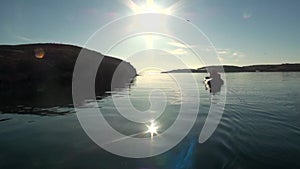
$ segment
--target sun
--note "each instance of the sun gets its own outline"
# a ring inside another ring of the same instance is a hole
[[[153,121],[149,124],[151,125],[147,125],[145,126],[149,129],[145,132],[148,133],[150,133],[151,137],[152,140],[155,133],[157,136],[158,132],[159,131],[157,131],[159,127],[157,126],[156,125]]]
[[[158,13],[162,14],[171,15],[172,13],[172,8],[164,8],[155,3],[154,4],[154,0],[147,0],[145,4],[141,5],[137,5],[133,0],[128,0],[126,3],[126,5],[135,13],[133,14],[150,13]]]

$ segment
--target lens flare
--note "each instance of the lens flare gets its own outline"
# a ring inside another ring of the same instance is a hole
[[[41,48],[37,48],[33,51],[35,52],[35,57],[38,59],[43,59],[45,55],[45,53],[43,49]]]

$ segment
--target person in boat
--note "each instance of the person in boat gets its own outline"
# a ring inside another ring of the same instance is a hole
[[[205,77],[204,83],[205,83],[206,90],[208,90],[209,88],[210,93],[214,94],[218,92],[220,92],[221,88],[221,87],[223,84],[224,83],[222,79],[221,80],[221,76],[216,70],[212,70],[209,77]]]

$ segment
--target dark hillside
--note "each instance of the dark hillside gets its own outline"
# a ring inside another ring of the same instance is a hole
[[[122,63],[121,67],[122,71],[122,81],[124,84],[129,83],[136,74],[136,71],[132,65],[119,59],[103,55],[97,52],[71,45],[55,44],[31,44],[27,45],[17,45],[13,46],[7,45],[0,45],[0,108],[19,105],[38,106],[47,107],[52,106],[63,105],[72,103],[72,80],[75,63],[80,52],[98,57],[104,57],[98,69],[96,80],[96,94],[99,95],[103,94],[106,90],[111,90],[111,80],[115,70]]]

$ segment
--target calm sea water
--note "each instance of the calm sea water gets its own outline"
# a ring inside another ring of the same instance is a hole
[[[48,169],[59,168],[71,168],[132,169],[223,169],[277,169],[296,169],[300,168],[300,73],[226,73],[227,91],[226,105],[221,121],[213,135],[206,142],[199,144],[198,138],[208,113],[213,98],[204,88],[202,81],[206,74],[195,74],[191,75],[197,80],[198,88],[194,87],[194,82],[185,77],[192,74],[179,74],[178,78],[191,93],[199,92],[199,98],[188,98],[191,103],[200,100],[198,117],[190,133],[176,146],[163,154],[153,157],[141,159],[134,159],[122,157],[109,153],[98,146],[89,138],[82,128],[73,109],[58,107],[50,109],[54,111],[67,111],[71,112],[64,115],[46,116],[7,114],[3,111],[0,115],[0,119],[10,118],[0,122],[0,169],[39,168]],[[167,99],[166,106],[163,113],[159,117],[160,130],[163,131],[172,125],[176,119],[182,101],[180,88],[175,81],[166,74],[148,74],[150,75],[139,76],[130,88],[110,92],[121,101],[128,95],[133,105],[137,110],[144,111],[150,107],[149,98],[150,91],[157,90],[164,91]],[[116,109],[110,94],[98,102],[101,111],[107,120],[118,131],[129,135],[145,129],[140,125],[128,122]],[[158,94],[152,93],[152,97],[157,100],[163,98]]]

